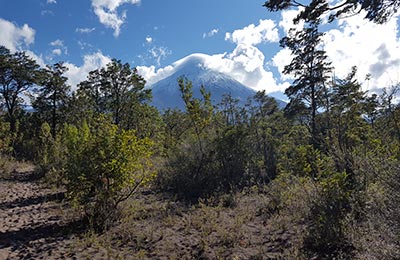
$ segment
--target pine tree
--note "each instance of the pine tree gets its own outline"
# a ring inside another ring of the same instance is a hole
[[[294,57],[290,64],[285,66],[283,73],[293,75],[295,79],[290,87],[285,90],[285,94],[290,98],[290,103],[304,106],[308,110],[309,120],[308,124],[312,138],[311,142],[316,149],[318,147],[319,139],[319,134],[317,130],[317,123],[316,118],[318,110],[323,106],[323,97],[325,90],[325,83],[328,78],[328,74],[331,70],[330,64],[327,60],[326,52],[321,48],[321,37],[324,35],[318,29],[319,21],[306,24],[303,30],[300,31],[290,30],[289,35],[283,38],[280,43],[282,47],[286,47],[290,49]]]

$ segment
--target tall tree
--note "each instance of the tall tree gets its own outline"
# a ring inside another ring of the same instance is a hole
[[[129,108],[132,107],[132,102],[145,102],[151,99],[151,89],[144,89],[145,81],[137,72],[136,68],[131,68],[128,63],[123,64],[120,60],[113,59],[106,67],[90,72],[87,80],[80,83],[79,86],[79,91],[80,95],[85,97],[94,110],[101,113],[106,113],[111,115],[115,124],[120,125],[121,123],[131,111]]]
[[[68,69],[61,63],[57,63],[52,66],[48,66],[45,70],[45,75],[42,83],[43,87],[39,89],[39,94],[32,104],[34,109],[36,110],[40,117],[41,117],[50,124],[53,137],[55,137],[57,125],[62,122],[62,118],[65,114],[65,110],[67,101],[69,96],[70,86],[66,84],[67,78],[63,75]]]
[[[35,85],[39,82],[41,72],[40,67],[34,60],[30,58],[23,52],[10,53],[10,51],[4,47],[0,45],[0,94],[3,100],[3,105],[6,111],[6,118],[10,125],[10,129],[13,133],[16,131],[17,115],[18,110],[23,103],[22,95],[29,91]]]
[[[348,176],[348,183],[353,185],[355,181],[353,166],[354,165],[353,156],[354,149],[362,143],[362,140],[366,140],[368,135],[369,130],[367,122],[362,117],[362,115],[366,114],[371,105],[369,102],[365,92],[361,90],[361,84],[355,79],[357,70],[355,66],[345,79],[335,79],[333,83],[330,99],[331,106],[330,110],[331,130],[333,142],[329,148],[332,153],[336,166],[336,170],[339,172],[345,172]]]
[[[326,54],[321,45],[321,37],[324,35],[318,29],[319,21],[307,23],[302,31],[290,30],[289,35],[281,39],[280,43],[282,47],[286,47],[290,49],[294,57],[290,64],[285,66],[283,73],[293,75],[295,79],[290,87],[285,90],[285,94],[291,99],[290,103],[305,106],[309,112],[309,126],[312,138],[312,143],[317,149],[318,139],[318,135],[316,121],[317,111],[324,103],[322,99],[325,92],[325,83],[328,78],[328,74],[331,69],[330,64],[327,60]]]

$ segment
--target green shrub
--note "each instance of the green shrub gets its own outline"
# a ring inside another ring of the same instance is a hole
[[[76,127],[72,125],[65,125],[63,132],[63,142],[67,150],[67,160],[65,168],[66,174],[68,195],[78,205],[82,205],[93,223],[95,227],[101,228],[108,227],[110,223],[114,220],[118,212],[118,205],[132,195],[139,186],[149,183],[154,177],[151,160],[152,150],[152,143],[148,138],[138,139],[134,131],[119,130],[117,126],[111,123],[104,117],[98,117],[90,126],[85,123],[80,127]]]
[[[4,122],[0,116],[0,157],[3,155],[8,155],[12,150],[11,146],[12,140],[12,135],[10,131],[9,130],[10,128],[9,123]]]
[[[158,187],[162,190],[170,191],[182,199],[194,202],[200,198],[204,198],[221,193],[229,192],[247,185],[251,181],[251,175],[248,170],[250,161],[250,155],[247,148],[244,144],[246,136],[245,132],[239,129],[232,128],[225,131],[215,138],[201,139],[202,145],[202,151],[200,151],[197,140],[193,140],[188,139],[180,146],[172,152],[169,155],[157,178]]]
[[[306,252],[310,257],[316,254],[321,257],[327,257],[331,259],[343,254],[348,255],[352,248],[346,237],[346,216],[350,210],[350,200],[351,192],[348,187],[348,175],[345,173],[327,172],[323,172],[319,177],[318,185],[320,186],[319,196],[312,202],[310,214],[310,224],[308,230],[308,234],[305,239],[304,244]]]

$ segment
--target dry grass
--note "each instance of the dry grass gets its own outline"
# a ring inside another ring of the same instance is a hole
[[[35,170],[35,166],[31,163],[27,162],[17,161],[14,159],[10,157],[5,157],[0,155],[0,179],[9,179],[12,175],[12,173],[16,172],[20,173],[31,172]]]
[[[159,194],[144,193],[138,194],[131,200],[125,203],[124,218],[110,230],[101,235],[92,234],[83,238],[78,247],[82,249],[94,247],[107,252],[107,256],[114,259],[255,259],[301,259],[298,235],[305,230],[297,215],[287,215],[287,211],[283,210],[265,214],[265,207],[270,207],[271,200],[269,195],[256,189],[208,200],[192,206],[177,202],[168,197],[164,197]]]
[[[227,194],[210,198],[194,205],[186,204],[166,195],[149,190],[140,191],[122,205],[122,218],[109,230],[101,234],[90,231],[64,239],[62,249],[66,255],[80,259],[254,259],[310,259],[310,255],[306,256],[304,250],[304,241],[308,234],[311,205],[318,195],[318,189],[312,180],[290,176],[281,176],[266,186],[255,186],[234,194]],[[380,211],[385,205],[387,198],[379,186],[371,186],[366,194],[370,205],[366,221],[348,224],[347,235],[357,251],[354,256],[358,259],[377,259],[383,255],[395,260],[399,251],[390,226],[386,225]],[[49,214],[60,216],[60,222],[66,222],[72,219],[80,219],[79,211],[71,209],[65,202],[53,206],[54,212]],[[11,175],[18,175],[19,169],[29,169],[29,164],[20,164],[16,168],[14,162],[9,162],[7,168]]]

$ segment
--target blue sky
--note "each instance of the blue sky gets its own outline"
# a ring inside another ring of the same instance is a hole
[[[89,71],[105,65],[112,57],[134,65],[150,84],[172,73],[179,61],[192,53],[203,53],[208,55],[207,67],[229,74],[244,84],[257,90],[266,89],[268,93],[284,90],[290,83],[292,77],[279,73],[290,60],[290,54],[288,50],[281,49],[278,42],[293,25],[290,20],[298,12],[294,10],[278,13],[269,13],[262,5],[264,1],[231,0],[227,1],[217,0],[190,1],[184,0],[158,1],[149,0],[0,0],[0,43],[13,51],[24,50],[42,64],[51,64],[63,60],[69,69],[70,84],[74,86],[83,79]],[[359,66],[359,79],[363,82],[364,88],[374,90],[400,81],[400,43],[398,27],[398,15],[385,25],[376,25],[363,20],[361,15],[339,21],[325,27],[326,33],[324,44],[329,56],[336,68],[335,75],[344,76],[350,71],[351,66]],[[372,80],[365,82],[365,74],[372,74]]]
[[[230,32],[276,14],[270,14],[261,6],[263,1],[232,0],[228,1],[216,0],[190,1],[184,0],[162,1],[146,0],[136,4],[126,3],[119,6],[116,12],[121,16],[126,11],[126,17],[119,30],[119,34],[115,36],[115,30],[101,23],[95,12],[90,0],[59,0],[47,2],[46,0],[1,0],[0,17],[20,27],[26,24],[35,30],[35,41],[29,47],[49,60],[53,49],[50,43],[61,39],[68,52],[53,58],[78,64],[82,61],[82,57],[88,53],[101,50],[103,54],[137,65],[157,65],[157,59],[148,52],[152,49],[157,50],[162,47],[167,53],[160,60],[160,65],[167,65],[194,52],[201,52],[209,54],[221,53],[232,50],[235,46],[231,43],[224,40],[225,32]],[[214,29],[219,30],[213,37],[202,37],[210,32]],[[151,39],[150,43],[145,40]]]

